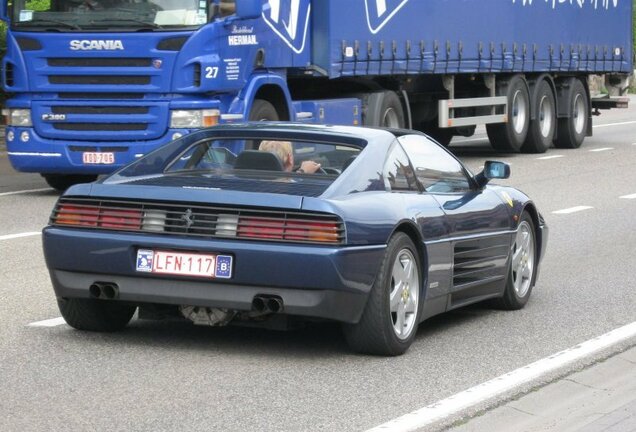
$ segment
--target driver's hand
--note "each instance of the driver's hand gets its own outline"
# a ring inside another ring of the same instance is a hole
[[[298,172],[303,173],[312,174],[316,172],[321,168],[321,164],[317,163],[313,161],[303,161],[298,171]]]

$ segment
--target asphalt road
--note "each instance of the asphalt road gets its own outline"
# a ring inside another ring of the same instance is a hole
[[[449,313],[422,323],[410,352],[398,358],[380,358],[350,354],[336,325],[319,325],[288,333],[240,328],[199,328],[186,323],[134,321],[125,332],[114,334],[92,334],[75,331],[65,325],[33,327],[28,324],[59,316],[41,250],[39,235],[12,238],[8,235],[38,232],[46,223],[57,195],[50,190],[7,195],[6,192],[46,188],[39,176],[11,173],[5,154],[0,156],[0,431],[97,430],[186,430],[297,431],[302,430],[363,431],[636,320],[636,220],[636,199],[619,198],[636,192],[636,97],[629,110],[607,112],[596,121],[595,137],[588,138],[580,150],[551,150],[545,155],[498,155],[492,152],[481,135],[452,144],[452,149],[476,171],[487,158],[511,162],[513,175],[504,183],[517,186],[534,198],[550,226],[551,238],[539,280],[529,304],[523,311],[505,312],[478,306]],[[579,206],[590,206],[585,210],[561,215],[552,212]]]

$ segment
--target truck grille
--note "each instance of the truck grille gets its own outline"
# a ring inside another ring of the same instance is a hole
[[[52,125],[54,129],[64,131],[141,131],[147,129],[147,124],[141,123],[56,123]]]
[[[266,210],[247,208],[230,208],[209,206],[125,201],[84,198],[60,198],[50,217],[50,225],[88,229],[141,232],[158,234],[213,238],[252,240],[295,243],[328,244],[344,244],[346,236],[344,224],[337,216],[329,214]]]
[[[152,59],[147,58],[47,58],[47,65],[54,67],[147,67],[151,66]]]
[[[149,76],[123,76],[101,75],[49,75],[49,84],[74,85],[149,85],[151,80]]]

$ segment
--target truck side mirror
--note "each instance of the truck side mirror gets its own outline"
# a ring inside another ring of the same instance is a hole
[[[480,187],[484,187],[490,180],[495,179],[506,179],[510,177],[511,172],[510,167],[507,163],[495,161],[486,161],[484,165],[483,171],[475,176],[475,179]]]
[[[254,19],[260,17],[262,13],[263,4],[262,0],[236,0],[236,17],[244,19]]]

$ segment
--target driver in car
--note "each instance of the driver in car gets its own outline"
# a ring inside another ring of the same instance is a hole
[[[263,151],[275,154],[281,161],[286,172],[292,172],[294,167],[294,160],[292,143],[288,141],[270,141],[266,140],[261,142],[259,147],[259,151]],[[297,173],[306,174],[312,174],[317,172],[321,168],[321,164],[308,160],[302,162],[300,166],[296,171]]]

